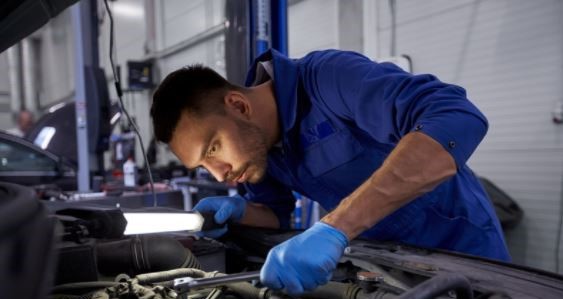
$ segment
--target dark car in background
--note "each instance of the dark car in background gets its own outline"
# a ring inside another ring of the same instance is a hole
[[[0,181],[15,183],[27,186],[52,184],[63,190],[76,190],[76,165],[65,158],[47,151],[24,139],[4,132],[0,132]]]

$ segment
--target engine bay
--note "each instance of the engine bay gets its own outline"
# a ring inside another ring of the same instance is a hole
[[[297,230],[276,230],[230,225],[228,233],[219,239],[200,238],[185,232],[124,236],[116,232],[117,224],[107,225],[107,216],[112,213],[97,214],[99,219],[89,219],[85,215],[55,215],[38,200],[32,190],[15,184],[0,183],[0,265],[0,292],[3,298],[103,299],[170,298],[333,298],[337,299],[386,298],[563,298],[563,277],[557,274],[514,264],[444,251],[369,240],[353,240],[347,248],[329,282],[312,291],[293,297],[286,294],[286,290],[272,290],[260,285],[259,272],[270,249],[301,232]]]
[[[117,241],[101,242],[94,244],[99,275],[98,280],[58,284],[52,290],[50,298],[261,298],[336,298],[340,299],[395,298],[560,298],[563,294],[562,278],[554,274],[535,271],[524,267],[457,254],[394,244],[388,244],[356,239],[347,249],[329,283],[297,297],[291,297],[283,291],[264,288],[256,278],[270,248],[299,233],[299,231],[285,231],[233,226],[225,239],[216,240],[177,235],[153,235],[135,236]]]

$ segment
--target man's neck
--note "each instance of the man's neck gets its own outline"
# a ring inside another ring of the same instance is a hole
[[[277,103],[275,99],[274,86],[273,81],[269,80],[261,84],[249,88],[250,92],[249,97],[252,100],[256,117],[256,122],[259,127],[263,129],[267,136],[268,148],[270,148],[281,140],[281,131],[280,120],[278,114],[278,110]]]

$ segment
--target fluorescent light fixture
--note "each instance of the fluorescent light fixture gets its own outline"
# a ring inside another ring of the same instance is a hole
[[[181,213],[124,213],[124,216],[127,221],[127,225],[125,230],[124,235],[128,235],[154,233],[180,231],[200,231],[203,225],[204,218],[198,212],[185,212]]]
[[[53,127],[43,127],[37,136],[34,141],[34,145],[35,144],[43,149],[46,149],[51,141],[53,137],[57,130]]]
[[[116,15],[128,18],[138,18],[140,19],[144,17],[144,8],[141,1],[139,4],[129,3],[117,2],[113,2],[111,9]]]

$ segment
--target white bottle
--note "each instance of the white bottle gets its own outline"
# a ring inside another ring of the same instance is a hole
[[[137,170],[136,165],[132,158],[130,156],[127,161],[123,164],[124,185],[125,186],[132,187],[136,186],[136,180]]]

